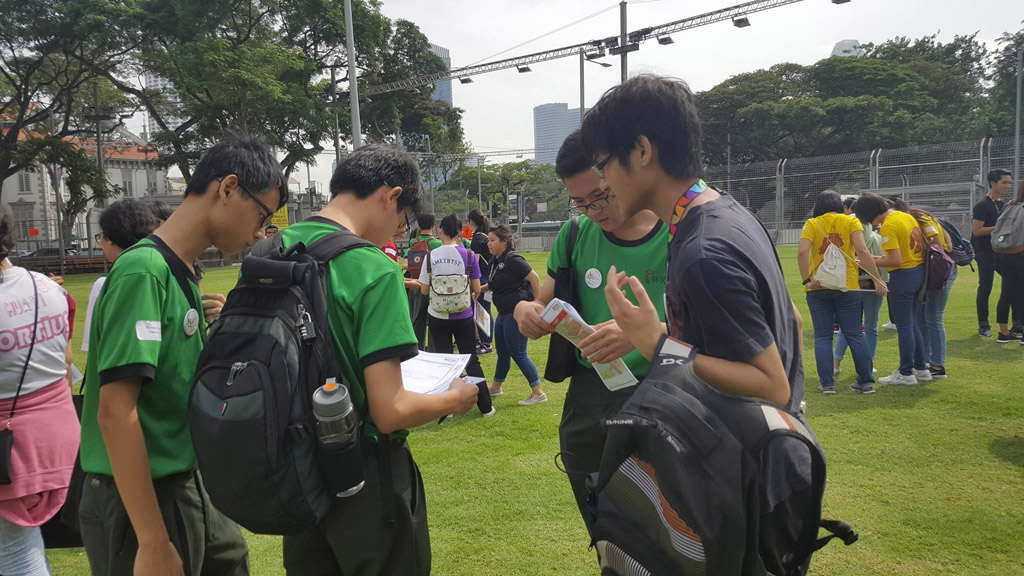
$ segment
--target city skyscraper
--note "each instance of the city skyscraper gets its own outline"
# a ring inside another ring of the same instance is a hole
[[[566,103],[549,103],[536,106],[533,111],[534,121],[534,148],[538,151],[534,154],[536,162],[544,164],[554,164],[557,156],[557,152],[567,136],[580,127],[580,115],[579,108],[570,109]]]
[[[179,103],[173,90],[174,86],[169,80],[153,74],[147,73],[144,78],[145,89],[154,90],[166,94],[167,103],[165,108],[169,109]],[[162,114],[168,129],[173,130],[182,124],[183,120],[171,114],[169,112]],[[147,128],[149,136],[162,129],[159,126],[151,116],[147,114],[148,120]]]
[[[451,79],[446,79],[436,83],[432,96],[432,100],[440,100],[444,101],[450,105],[453,105],[452,88]],[[447,70],[451,70],[451,61],[449,49],[435,44],[430,44],[430,51],[442,59]]]

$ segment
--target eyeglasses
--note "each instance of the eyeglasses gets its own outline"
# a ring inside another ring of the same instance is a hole
[[[102,232],[101,232],[94,235],[94,239],[97,244],[99,244],[100,243],[104,236]]]
[[[615,154],[609,154],[608,156],[596,164],[591,168],[601,179],[605,178],[604,170],[608,163],[614,158]]]
[[[589,212],[590,213],[597,214],[607,207],[612,197],[610,193],[603,196],[599,197],[588,203],[584,204],[580,204],[573,202],[570,206],[570,211],[576,214],[585,215]]]
[[[396,232],[396,235],[404,234],[406,232],[411,229],[412,220],[413,216],[409,211],[404,211],[404,220],[405,218],[404,227],[401,224]],[[393,188],[395,187],[382,180],[382,185],[389,188]],[[404,194],[404,187],[403,192]]]
[[[260,227],[265,228],[272,218],[275,212],[272,210],[255,195],[251,192],[243,185],[237,181],[237,175],[236,178],[236,182],[239,188],[253,200],[258,204],[262,211],[260,218]],[[217,179],[218,182],[222,182],[226,176]]]

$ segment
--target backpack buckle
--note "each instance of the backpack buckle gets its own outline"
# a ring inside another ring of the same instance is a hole
[[[286,428],[286,431],[290,439],[294,441],[303,441],[311,435],[304,424],[297,424]]]

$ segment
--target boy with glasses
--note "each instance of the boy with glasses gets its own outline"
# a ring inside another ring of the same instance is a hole
[[[82,424],[81,461],[86,477],[80,508],[81,532],[93,575],[248,575],[248,547],[237,525],[219,513],[210,502],[199,475],[187,423],[188,397],[205,330],[199,291],[192,264],[211,244],[228,255],[244,251],[261,239],[266,221],[287,199],[287,186],[280,166],[269,148],[253,140],[218,143],[203,155],[189,183],[181,206],[152,234],[118,256],[96,303],[93,316]]]
[[[604,294],[605,272],[613,265],[638,277],[652,298],[659,300],[664,297],[666,252],[668,229],[654,213],[645,210],[628,217],[621,212],[615,198],[600,186],[601,181],[593,169],[593,158],[582,145],[580,131],[575,131],[564,141],[556,159],[556,171],[568,189],[574,212],[580,216],[576,243],[572,255],[567,253],[571,222],[565,223],[557,237],[548,260],[548,275],[535,301],[518,303],[514,315],[521,332],[529,338],[536,339],[555,331],[540,315],[547,303],[555,297],[557,269],[572,267],[579,300],[577,309],[586,321],[598,330],[582,342],[583,349],[575,354],[576,368],[571,378],[559,427],[560,449],[572,491],[588,532],[593,528],[587,506],[586,477],[598,471],[606,439],[602,422],[618,413],[636,386],[610,392],[594,370],[593,363],[606,363],[621,358],[639,380],[646,374],[648,362],[635,348],[613,319]],[[664,311],[660,311],[659,322],[664,322]]]
[[[430,395],[418,394],[404,390],[400,362],[417,355],[417,342],[408,313],[401,268],[380,250],[395,235],[408,231],[409,217],[421,208],[420,176],[415,159],[409,154],[388,146],[370,145],[348,154],[338,163],[330,183],[332,199],[320,213],[281,232],[285,246],[301,241],[308,246],[323,236],[344,228],[375,245],[351,249],[329,262],[327,277],[328,318],[337,364],[362,422],[362,451],[365,485],[356,495],[335,499],[327,515],[316,525],[300,533],[284,537],[284,565],[288,575],[425,575],[430,573],[430,547],[422,479],[406,442],[409,429],[453,413],[465,414],[476,404],[478,388],[457,377],[446,393]]]

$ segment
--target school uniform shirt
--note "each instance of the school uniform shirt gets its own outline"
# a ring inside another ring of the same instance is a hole
[[[14,398],[27,359],[28,362],[20,395],[26,396],[57,382],[66,376],[65,350],[70,337],[69,308],[66,294],[62,288],[44,275],[19,267],[12,267],[0,272],[0,400]],[[36,317],[35,294],[38,290],[38,323]],[[0,414],[0,418],[5,423],[7,414]],[[35,326],[35,342],[33,346],[33,326]]]
[[[856,255],[852,240],[853,233],[858,231],[863,232],[863,225],[856,217],[839,213],[828,213],[807,220],[801,234],[801,240],[806,239],[812,243],[810,267],[812,280],[815,273],[824,260],[824,255],[830,244],[837,246],[846,256],[846,283],[847,289],[854,290],[859,289],[859,268],[855,263]],[[804,285],[804,292],[811,291],[810,286]]]
[[[910,214],[899,211],[894,211],[885,218],[880,230],[882,238],[882,248],[886,251],[897,249],[902,253],[902,265],[895,267],[886,267],[889,271],[915,268],[923,264],[923,247],[924,241],[921,228],[916,219]]]
[[[430,261],[430,273],[426,264],[422,267],[418,282],[430,287],[432,276],[443,275],[465,275],[467,261],[470,267],[469,280],[482,278],[480,268],[476,255],[464,246],[444,245],[431,251],[429,255]],[[440,319],[461,320],[474,317],[474,308],[471,300],[470,307],[464,311],[456,313],[437,312],[432,307],[428,307],[428,313],[431,317]]]
[[[128,378],[141,378],[143,384],[137,402],[138,419],[145,439],[151,475],[155,479],[195,469],[196,460],[187,423],[188,399],[196,366],[203,344],[202,335],[205,331],[205,321],[201,309],[193,309],[176,277],[184,277],[196,303],[201,302],[197,281],[185,264],[168,250],[166,258],[158,249],[137,247],[120,255],[110,270],[93,310],[82,417],[81,464],[85,472],[112,476],[107,450],[97,423],[99,392],[103,385]],[[163,241],[154,235],[140,241],[136,246],[156,246]]]
[[[571,259],[580,298],[578,313],[590,324],[595,325],[613,319],[604,294],[608,269],[614,264],[618,270],[638,278],[644,286],[652,302],[659,304],[664,301],[665,293],[666,245],[669,239],[668,226],[659,220],[649,233],[637,240],[623,240],[603,230],[588,217],[584,216],[579,219],[577,239]],[[566,257],[571,220],[563,225],[556,238],[547,263],[547,276],[554,278],[558,269],[570,267]],[[638,379],[646,374],[650,362],[634,349],[622,359]],[[590,369],[593,365],[576,350],[577,360],[581,366]],[[663,306],[658,305],[660,321],[665,321],[665,311]],[[626,297],[635,304],[636,300],[630,289]]]
[[[522,301],[532,301],[534,296],[526,278],[533,269],[522,256],[507,249],[501,256],[496,257],[492,263],[488,281],[488,286],[494,297],[494,302],[499,315],[512,314],[517,304]]]
[[[974,206],[972,218],[983,222],[983,226],[988,227],[995,226],[999,216],[1004,206],[1003,201],[995,201],[987,195]],[[991,235],[981,236],[972,236],[972,243],[977,253],[986,252],[990,253],[993,252],[991,244]]]
[[[951,242],[947,234],[939,222],[930,216],[924,215],[921,219],[920,223],[924,231],[924,235],[928,238],[938,238],[940,245],[947,253],[951,253]]]
[[[327,285],[328,320],[339,370],[349,388],[353,403],[363,421],[364,438],[377,442],[377,430],[369,414],[364,368],[394,357],[401,361],[417,356],[417,340],[413,330],[401,268],[376,247],[368,246],[353,249],[331,260],[328,266]],[[323,218],[315,217],[291,226],[281,233],[286,246],[301,240],[308,246],[320,238],[341,229],[340,225]],[[390,438],[401,439],[408,435],[407,429],[390,433]]]
[[[732,197],[722,192],[721,198],[689,209],[669,244],[669,282],[667,290],[670,335],[694,346],[702,354],[731,361],[747,361],[772,345],[777,345],[791,389],[790,399],[785,407],[789,412],[797,413],[804,394],[804,375],[796,320],[792,304],[774,246],[759,221]]]

